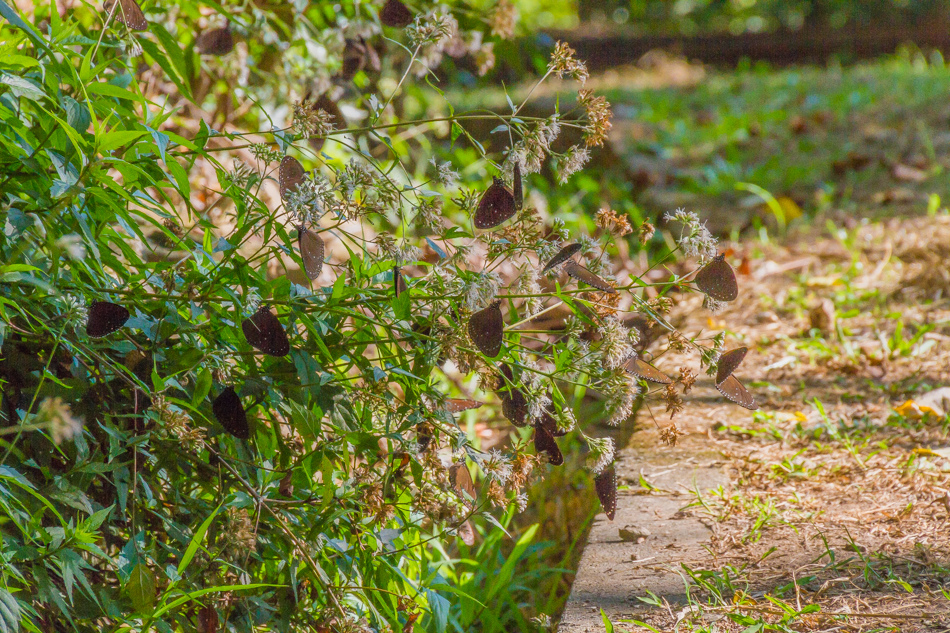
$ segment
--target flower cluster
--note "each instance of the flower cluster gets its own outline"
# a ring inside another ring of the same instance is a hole
[[[566,76],[570,77],[584,84],[589,76],[587,69],[585,64],[576,58],[576,51],[566,43],[558,41],[555,46],[551,59],[548,66],[549,72],[554,73],[557,77],[562,78]]]

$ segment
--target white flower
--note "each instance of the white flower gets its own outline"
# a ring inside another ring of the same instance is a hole
[[[591,452],[587,457],[590,470],[595,474],[599,474],[607,467],[613,463],[615,455],[615,445],[612,438],[587,438],[588,446]]]
[[[599,328],[602,339],[600,350],[603,356],[605,367],[610,370],[619,368],[629,358],[636,352],[630,343],[630,335],[628,329],[616,317],[606,317]]]
[[[669,222],[680,222],[682,226],[678,244],[685,256],[690,257],[698,255],[705,259],[711,259],[717,255],[717,240],[709,231],[703,222],[701,222],[697,214],[680,208],[673,213],[667,213],[663,218]]]

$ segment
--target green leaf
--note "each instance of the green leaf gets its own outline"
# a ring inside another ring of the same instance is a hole
[[[17,633],[21,616],[19,604],[10,592],[4,588],[0,588],[0,633]]]
[[[128,582],[126,585],[126,590],[135,609],[139,612],[146,612],[154,605],[156,597],[156,590],[155,581],[153,573],[145,563],[139,563],[133,568]]]
[[[607,615],[603,609],[600,610],[602,621],[605,627],[605,633],[614,633],[614,626]]]
[[[105,133],[99,139],[99,151],[103,153],[111,151],[125,145],[132,143],[148,133],[144,131],[124,130],[119,130]]]
[[[213,520],[220,510],[222,509],[223,505],[219,505],[202,523],[193,536],[187,547],[177,568],[180,577],[196,554]]]
[[[46,94],[42,86],[33,81],[19,76],[6,73],[0,73],[0,84],[6,85],[15,96],[20,97],[25,97],[32,100],[37,100],[43,98]]]
[[[207,396],[210,392],[212,384],[212,374],[206,367],[198,375],[195,385],[195,389],[192,398],[192,404],[197,407]]]

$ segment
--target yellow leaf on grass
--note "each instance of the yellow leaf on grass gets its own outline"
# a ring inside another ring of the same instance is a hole
[[[908,419],[917,420],[923,419],[928,414],[936,417],[940,417],[935,410],[928,406],[924,405],[919,405],[912,400],[908,400],[894,409],[896,413]]]

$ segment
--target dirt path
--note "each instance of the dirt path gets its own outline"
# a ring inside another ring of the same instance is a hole
[[[836,239],[811,235],[790,239],[786,248],[750,246],[735,256],[734,263],[748,255],[750,274],[740,277],[741,297],[721,313],[709,314],[696,296],[683,298],[670,316],[685,334],[727,332],[725,349],[747,344],[751,351],[735,374],[753,391],[762,408],[754,414],[724,401],[704,375],[684,397],[687,407],[672,420],[682,434],[675,448],[661,442],[659,428],[670,424],[661,404],[642,410],[630,446],[623,451],[619,473],[624,485],[615,522],[600,515],[592,530],[559,631],[603,631],[602,608],[618,631],[950,631],[950,405],[937,390],[950,382],[950,215],[874,224],[836,233]],[[698,360],[681,352],[665,352],[667,340],[654,347],[658,366],[674,376],[682,366],[698,367]]]

